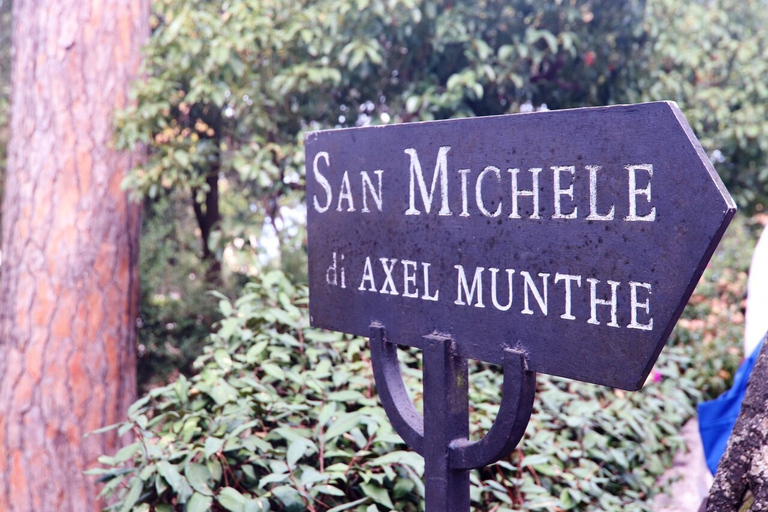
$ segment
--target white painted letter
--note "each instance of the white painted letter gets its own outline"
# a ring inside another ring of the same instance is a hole
[[[514,269],[506,269],[508,276],[508,304],[504,306],[500,305],[497,299],[497,274],[500,269],[494,268],[489,268],[491,275],[491,296],[493,304],[499,311],[506,311],[510,309],[513,299],[512,277],[515,271]]]
[[[656,217],[656,211],[655,207],[651,207],[650,213],[643,215],[637,215],[637,195],[645,195],[649,204],[651,200],[651,179],[653,176],[653,168],[652,164],[640,164],[638,165],[628,165],[624,167],[628,170],[629,180],[629,215],[624,219],[627,221],[654,221]],[[639,189],[636,188],[636,170],[643,170],[648,172],[649,177],[648,184],[645,188]]]
[[[516,168],[507,170],[511,173],[512,205],[512,211],[508,218],[521,219],[518,207],[518,198],[521,196],[531,196],[533,200],[533,211],[529,218],[536,219],[540,219],[539,210],[539,173],[543,170],[540,168],[534,168],[528,169],[532,176],[532,186],[531,190],[518,190],[518,185],[517,176],[520,170]]]
[[[324,158],[326,165],[330,166],[329,158],[329,154],[323,151],[316,154],[313,163],[313,174],[315,179],[323,188],[327,196],[327,200],[324,206],[321,206],[316,195],[313,198],[313,202],[314,208],[317,212],[322,213],[326,212],[329,208],[332,201],[332,192],[331,187],[328,181],[320,172],[318,166],[318,162],[320,158]]]
[[[406,148],[404,152],[410,156],[410,200],[409,207],[404,214],[409,215],[420,215],[420,211],[415,206],[415,194],[416,182],[418,184],[424,208],[426,213],[430,213],[436,185],[439,174],[440,180],[441,208],[438,214],[441,216],[448,216],[452,215],[448,203],[447,155],[450,150],[450,146],[442,146],[439,150],[437,158],[430,191],[428,192],[421,165],[415,148]]]
[[[631,321],[626,327],[629,328],[643,330],[653,330],[653,318],[650,318],[648,324],[640,324],[637,320],[637,309],[640,308],[645,310],[646,315],[650,315],[650,296],[652,292],[650,283],[629,282],[631,291],[630,296],[630,303]],[[637,287],[645,288],[648,292],[648,296],[644,302],[640,303],[637,299]]]
[[[613,220],[614,218],[615,204],[611,205],[610,210],[607,214],[601,215],[597,213],[597,171],[601,170],[601,166],[586,165],[586,167],[590,173],[590,213],[587,217],[587,220],[600,220],[604,221]]]
[[[483,308],[485,307],[482,301],[482,272],[484,271],[484,267],[476,267],[472,285],[470,290],[467,282],[465,273],[462,265],[453,265],[458,270],[457,281],[457,298],[454,303],[457,305],[472,305],[472,301],[476,290],[478,295],[475,307]],[[462,288],[467,299],[466,304],[462,299]]]
[[[399,295],[395,287],[392,274],[393,269],[395,264],[398,260],[397,259],[379,258],[385,271],[385,281],[379,293],[388,293],[392,295]],[[389,286],[389,291],[386,290]]]
[[[378,195],[374,190],[373,184],[366,171],[361,171],[362,191],[363,207],[362,212],[370,212],[367,206],[366,195],[366,190],[368,190],[377,207],[380,212],[382,211],[382,178],[383,170],[376,170],[372,172],[378,176]]]
[[[457,172],[461,175],[462,206],[462,211],[460,214],[461,217],[466,217],[470,216],[468,209],[467,184],[467,175],[470,171],[470,169],[462,169]]]
[[[581,275],[575,275],[556,273],[554,282],[557,283],[562,280],[565,282],[565,309],[564,314],[559,317],[563,319],[574,320],[576,319],[572,314],[572,294],[571,283],[574,282],[581,288]]]
[[[366,257],[366,260],[364,266],[363,276],[358,290],[362,291],[366,291],[365,285],[366,281],[370,282],[369,288],[366,290],[376,292],[376,290],[372,267],[370,257]]]
[[[546,273],[539,273],[538,276],[542,278],[543,286],[543,297],[531,278],[530,273],[526,271],[521,271],[520,273],[524,278],[524,309],[522,310],[522,314],[532,315],[533,311],[529,307],[529,297],[528,293],[529,289],[532,291],[533,295],[536,300],[543,315],[547,317],[548,311],[548,278],[550,274]]]
[[[345,171],[343,175],[341,187],[338,201],[336,211],[342,212],[342,201],[346,200],[348,204],[347,210],[345,211],[351,212],[355,210],[349,179],[348,175],[348,171]]]
[[[571,212],[566,214],[562,213],[560,200],[561,196],[568,196],[573,202],[573,176],[575,172],[575,166],[552,166],[554,182],[554,206],[555,212],[552,216],[553,219],[574,219],[577,215],[577,209],[576,205]],[[564,189],[560,186],[560,172],[569,172],[571,175],[571,182],[569,187]]]
[[[482,214],[488,217],[497,217],[501,212],[501,200],[498,204],[496,210],[492,213],[487,210],[483,202],[482,195],[482,181],[486,174],[493,173],[496,175],[498,182],[501,178],[500,171],[496,166],[487,166],[478,176],[475,189],[476,202],[478,207]]]
[[[424,293],[421,298],[423,300],[437,301],[439,294],[439,290],[435,291],[434,295],[430,296],[429,293],[429,271],[430,263],[422,262],[424,279]]]
[[[332,258],[332,263],[326,271],[326,281],[328,285],[334,286],[338,286],[338,281],[337,274],[338,276],[337,263],[337,253],[333,251]]]
[[[591,314],[590,319],[586,322],[596,325],[600,325],[600,323],[597,319],[596,306],[599,305],[611,306],[611,321],[606,325],[613,327],[620,327],[617,322],[617,289],[620,284],[620,282],[609,280],[607,282],[611,287],[611,300],[601,300],[597,299],[597,294],[596,287],[600,280],[593,278],[587,278],[587,280],[590,284],[590,296]]]
[[[418,298],[418,289],[413,292],[409,291],[409,285],[416,285],[416,270],[417,262],[408,260],[401,260],[403,267],[404,286],[403,297]]]

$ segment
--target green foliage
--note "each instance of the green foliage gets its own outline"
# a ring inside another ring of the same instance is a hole
[[[140,260],[141,298],[137,325],[138,347],[138,382],[140,391],[175,379],[177,373],[189,374],[193,371],[192,364],[202,351],[210,326],[220,318],[216,301],[208,292],[210,286],[205,279],[210,264],[200,260],[196,254],[199,241],[194,235],[195,222],[188,208],[178,199],[179,191],[171,191],[152,200],[145,201]]]
[[[765,113],[768,109],[768,86],[764,80],[768,70],[768,33],[764,30],[768,20],[768,11],[764,0],[650,0],[646,25],[652,44],[645,49],[645,72],[635,86],[637,99],[671,99],[677,101],[729,189],[741,207],[751,211],[760,211],[768,207],[768,124]]]
[[[764,119],[768,89],[764,83],[768,34],[763,31],[768,15],[763,1],[719,0],[546,1],[518,0],[276,0],[191,1],[159,0],[154,3],[154,32],[146,53],[147,80],[135,86],[136,104],[118,118],[118,142],[121,147],[149,146],[151,158],[126,179],[125,185],[142,197],[154,197],[163,189],[178,187],[204,203],[216,177],[226,186],[219,201],[229,206],[222,222],[204,242],[218,251],[245,249],[257,266],[258,233],[247,228],[281,219],[285,208],[295,207],[302,199],[302,137],[304,130],[516,112],[545,104],[550,109],[657,99],[676,99],[742,206],[764,208],[768,170],[765,160],[768,126]],[[279,237],[290,240],[289,230],[277,229]]]
[[[148,146],[150,158],[128,176],[124,184],[141,197],[155,197],[164,189],[177,188],[193,195],[200,204],[210,199],[212,176],[224,186],[218,199],[228,209],[216,231],[203,242],[220,251],[245,249],[257,267],[259,226],[279,220],[278,235],[283,242],[301,237],[300,231],[285,229],[284,208],[295,208],[303,198],[303,132],[310,129],[517,112],[522,106],[547,104],[551,109],[622,101],[635,54],[642,39],[643,2],[580,2],[515,0],[456,1],[414,0],[279,0],[190,1],[164,0],[155,3],[154,32],[146,51],[147,80],[135,86],[136,104],[118,117],[118,146],[123,147]]]
[[[417,511],[423,509],[423,461],[395,435],[377,398],[365,340],[307,328],[306,289],[294,286],[281,272],[274,271],[249,284],[235,303],[219,294],[222,320],[196,363],[199,373],[152,390],[132,406],[127,422],[113,427],[134,434],[136,441],[113,456],[100,458],[105,468],[92,470],[105,484],[103,493],[113,499],[112,511],[253,510],[375,511],[380,510]],[[738,306],[745,293],[742,274],[749,262],[747,223],[740,217],[713,260],[685,316],[688,327],[677,330],[642,390],[633,393],[539,375],[535,410],[522,443],[507,459],[471,474],[471,494],[474,510],[558,510],[649,511],[657,479],[683,444],[679,428],[694,412],[694,403],[723,389],[739,362],[740,334],[734,329],[690,328],[703,315],[716,315],[716,322],[739,324]],[[473,362],[470,390],[472,436],[476,438],[491,427],[498,409],[503,376],[496,366]],[[418,351],[400,351],[404,375],[418,407],[421,402]]]
[[[213,501],[217,510],[329,510],[356,501],[367,506],[377,502],[391,507],[391,499],[399,502],[399,510],[417,510],[418,495],[410,493],[423,470],[423,463],[416,454],[398,451],[404,448],[388,422],[374,395],[368,360],[363,350],[366,341],[304,328],[305,289],[295,289],[282,273],[272,272],[256,284],[247,285],[244,295],[233,304],[222,295],[220,308],[225,317],[198,364],[199,374],[153,390],[131,408],[129,421],[118,428],[133,431],[137,441],[114,456],[101,458],[111,469],[94,471],[106,481],[105,494],[117,493],[121,500],[113,510],[128,510],[146,503],[159,510],[166,504],[168,510],[208,510]]]

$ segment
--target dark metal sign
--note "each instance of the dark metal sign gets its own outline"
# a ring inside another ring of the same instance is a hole
[[[502,363],[507,350],[524,352],[530,370],[631,390],[642,386],[736,208],[675,103],[657,103],[524,114],[309,133],[306,148],[311,324],[367,337],[371,325],[385,325],[390,341],[423,348],[425,334],[450,336],[460,357]]]
[[[644,104],[311,133],[306,139],[310,298],[312,325],[370,337],[372,364],[378,391],[391,423],[407,444],[424,457],[427,512],[469,512],[469,470],[492,463],[510,452],[521,439],[532,411],[536,371],[627,389],[641,388],[736,208],[675,103]],[[468,357],[502,364],[505,377],[499,411],[492,428],[478,442],[468,440]],[[417,346],[423,350],[424,415],[417,413],[404,387],[397,358],[396,344]]]

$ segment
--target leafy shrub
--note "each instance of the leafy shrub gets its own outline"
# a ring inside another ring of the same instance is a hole
[[[306,291],[275,271],[246,286],[244,294],[233,304],[222,295],[219,306],[224,317],[196,364],[200,373],[153,390],[133,405],[127,422],[111,427],[134,434],[135,442],[111,457],[102,457],[103,468],[92,470],[105,484],[103,494],[114,500],[108,510],[167,511],[372,511],[381,510],[416,511],[423,509],[423,461],[395,435],[377,399],[365,340],[306,327]],[[715,315],[715,324],[739,318],[749,234],[743,220],[739,221],[712,262],[683,320],[641,392],[631,393],[540,375],[534,413],[522,443],[507,459],[471,474],[471,497],[475,510],[649,510],[655,483],[683,442],[678,429],[693,414],[695,402],[725,388],[741,356],[729,348],[741,342],[735,329],[692,330],[693,315]],[[472,369],[470,394],[472,431],[475,438],[490,427],[497,412],[502,375],[494,366],[477,362]],[[403,372],[417,405],[421,402],[417,351],[403,353]],[[735,272],[732,279],[722,279],[725,272]]]
[[[364,352],[365,340],[307,329],[302,307],[306,302],[306,290],[292,286],[282,273],[272,272],[257,284],[247,285],[245,294],[233,305],[221,295],[222,325],[197,363],[199,374],[153,390],[131,408],[128,422],[118,426],[124,432],[133,431],[136,441],[113,456],[101,460],[112,468],[97,471],[107,483],[102,492],[120,498],[113,510],[249,510],[329,510],[352,502],[383,505],[405,511],[418,509],[419,493],[412,493],[423,471],[423,463],[416,454],[402,451],[405,447],[392,430],[383,410],[378,407],[368,360]]]

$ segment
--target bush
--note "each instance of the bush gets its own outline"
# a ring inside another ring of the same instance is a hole
[[[111,457],[100,458],[105,468],[92,470],[105,484],[102,493],[114,501],[107,510],[168,511],[258,511],[262,510],[359,511],[393,510],[414,511],[423,510],[423,461],[395,435],[377,399],[365,339],[307,328],[305,288],[294,286],[283,274],[275,271],[246,286],[244,294],[233,304],[224,295],[219,296],[223,319],[196,363],[198,374],[155,389],[132,406],[127,422],[111,427],[133,433],[135,441]],[[740,358],[738,328],[722,328],[731,320],[738,324],[748,256],[749,231],[743,219],[737,221],[709,268],[684,318],[642,391],[632,393],[540,375],[534,413],[522,443],[507,459],[471,474],[471,498],[476,510],[610,510],[649,510],[655,482],[684,443],[678,430],[694,413],[694,403],[727,387]],[[502,375],[493,365],[474,363],[471,381],[471,427],[475,438],[491,426],[498,407]],[[407,351],[401,357],[409,389],[420,389],[418,351]],[[703,329],[698,329],[699,316],[704,315]],[[422,398],[414,391],[417,407]]]
[[[101,458],[111,468],[96,471],[106,483],[103,493],[119,498],[112,510],[284,510],[327,510],[353,502],[378,503],[405,511],[418,509],[419,493],[412,493],[424,469],[419,456],[406,451],[377,402],[367,356],[364,352],[365,340],[305,328],[306,289],[294,287],[281,272],[271,272],[258,283],[248,285],[243,296],[233,305],[222,295],[220,307],[225,317],[197,365],[200,371],[190,379],[182,377],[170,385],[154,389],[131,408],[128,422],[118,426],[122,432],[133,432],[137,440],[113,456]]]

